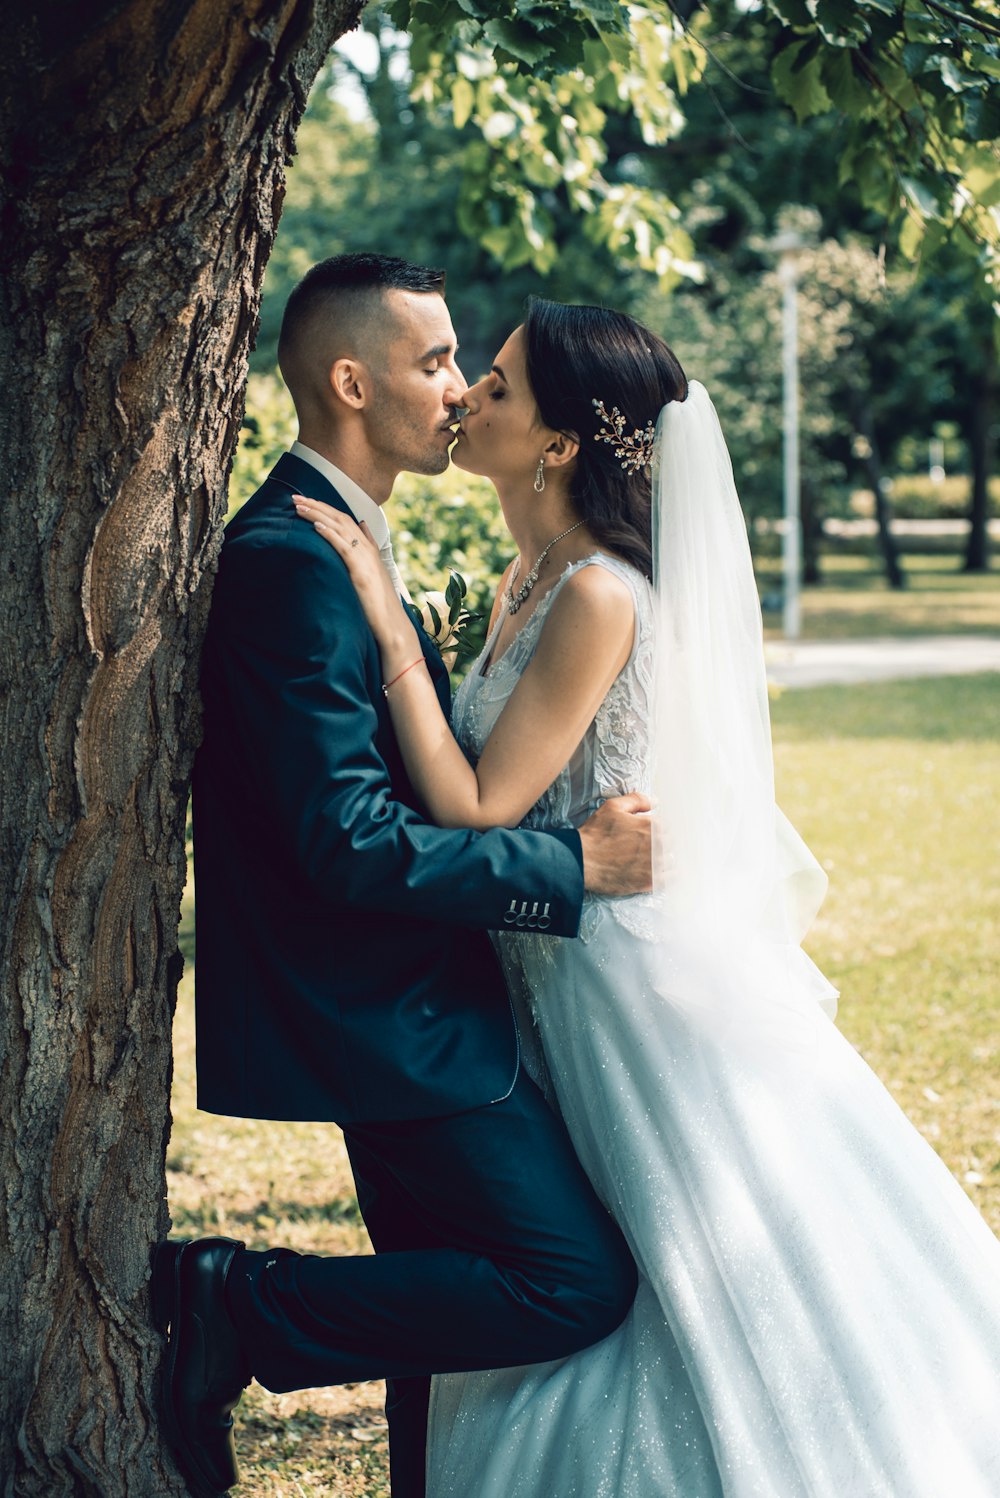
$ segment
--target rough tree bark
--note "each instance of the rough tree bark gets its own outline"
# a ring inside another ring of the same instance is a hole
[[[364,0],[90,0],[22,6],[4,0],[0,83],[2,254],[0,273],[0,447],[6,466],[0,521],[0,1193],[1,1494],[29,1498],[183,1493],[153,1416],[160,1347],[147,1314],[148,1246],[167,1229],[163,1156],[169,1127],[170,1026],[179,968],[176,933],[183,878],[186,786],[197,730],[196,671],[261,279],[279,212],[284,168],[310,85],[332,40],[356,22]]]

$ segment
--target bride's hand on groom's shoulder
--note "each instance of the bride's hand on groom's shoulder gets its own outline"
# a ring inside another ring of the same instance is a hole
[[[384,669],[388,672],[397,652],[412,652],[416,637],[413,626],[406,613],[368,527],[324,502],[296,494],[292,496],[297,514],[312,525],[316,531],[338,554],[344,562],[369,625],[379,645]]]

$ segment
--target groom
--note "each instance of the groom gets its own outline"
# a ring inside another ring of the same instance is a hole
[[[204,737],[194,774],[199,1107],[235,1116],[336,1121],[342,1127],[375,1256],[326,1258],[214,1239],[160,1245],[154,1260],[153,1303],[160,1326],[171,1330],[164,1376],[164,1418],[184,1472],[197,1498],[216,1498],[237,1480],[231,1412],[251,1375],[272,1391],[386,1377],[394,1498],[421,1498],[430,1374],[561,1358],[609,1334],[625,1315],[635,1290],[635,1270],[622,1238],[585,1179],[563,1128],[519,1066],[518,1037],[487,929],[528,928],[568,937],[577,933],[584,887],[615,896],[650,886],[650,832],[641,797],[608,803],[578,832],[440,830],[422,820],[391,727],[377,649],[340,558],[294,511],[293,492],[324,500],[367,524],[393,565],[382,509],[399,471],[443,472],[463,388],[441,274],[378,255],[344,255],[316,266],[290,295],[278,355],[299,416],[300,438],[226,530],[203,662]],[[446,708],[449,680],[432,643],[421,647]]]

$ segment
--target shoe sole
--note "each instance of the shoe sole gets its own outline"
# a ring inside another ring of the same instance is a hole
[[[172,1390],[178,1354],[178,1338],[172,1335],[168,1340],[160,1387],[160,1411],[166,1435],[193,1498],[224,1498],[229,1489],[221,1489],[206,1479],[194,1460],[181,1430],[173,1404]],[[165,1337],[168,1328],[176,1324],[180,1298],[180,1268],[182,1251],[192,1240],[187,1239],[157,1244],[152,1251],[152,1275],[150,1285],[150,1295],[153,1323]]]

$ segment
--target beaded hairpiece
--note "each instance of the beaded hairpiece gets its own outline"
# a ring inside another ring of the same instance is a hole
[[[602,425],[595,434],[595,440],[610,444],[615,457],[619,460],[621,468],[625,471],[634,474],[651,463],[655,433],[655,423],[651,421],[642,429],[636,428],[631,435],[625,435],[626,420],[616,405],[609,414],[603,402],[594,397],[592,404],[602,421]]]

